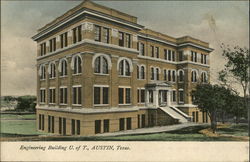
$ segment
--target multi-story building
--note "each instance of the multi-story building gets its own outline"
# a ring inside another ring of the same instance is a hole
[[[187,36],[176,38],[150,30],[137,23],[137,18],[121,12],[89,1],[85,1],[40,29],[33,38],[37,43],[37,126],[38,130],[53,133],[67,135],[91,135],[99,133],[119,131],[154,126],[173,124],[184,122],[210,122],[206,112],[201,112],[192,102],[191,92],[199,82],[209,82],[209,54],[212,50],[206,42]]]

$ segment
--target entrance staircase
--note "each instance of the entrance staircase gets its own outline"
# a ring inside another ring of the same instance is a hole
[[[160,109],[166,113],[170,116],[175,119],[178,119],[180,123],[186,123],[190,121],[191,119],[191,117],[190,117],[186,114],[182,112],[182,111],[175,107],[171,106],[166,106],[164,107],[159,107],[159,109]]]

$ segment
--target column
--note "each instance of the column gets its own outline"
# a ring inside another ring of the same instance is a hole
[[[154,102],[156,107],[159,107],[159,90],[155,90],[154,93],[154,100],[155,98]]]
[[[168,90],[167,95],[167,106],[171,106],[171,92],[172,91]]]

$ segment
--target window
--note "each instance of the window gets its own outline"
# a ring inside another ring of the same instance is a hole
[[[101,120],[95,120],[95,134],[100,133],[101,133]]]
[[[141,127],[140,120],[140,115],[137,115],[137,127],[140,128]]]
[[[63,127],[62,131],[63,129],[63,135],[66,135],[66,118],[61,118],[63,119],[62,122],[62,129]]]
[[[55,88],[50,88],[49,91],[49,102],[50,104],[54,104],[55,102],[55,96],[56,96],[55,92]]]
[[[172,61],[175,61],[175,51],[172,51]]]
[[[50,39],[49,42],[49,48],[50,52],[54,52],[56,49],[56,38],[52,38],[54,39]]]
[[[207,64],[207,55],[203,54],[201,54],[201,63],[203,64]]]
[[[176,80],[176,71],[174,69],[172,72],[172,81],[175,82]]]
[[[139,54],[143,56],[145,55],[145,47],[144,43],[141,43],[140,41],[139,45],[139,49],[140,53]]]
[[[184,80],[184,72],[185,71],[181,70],[179,72],[179,82],[183,82]]]
[[[60,104],[67,104],[67,88],[63,88],[65,87],[61,88],[60,89]]]
[[[108,62],[107,60],[104,56],[100,56],[95,59],[95,64],[94,71],[95,73],[104,74],[108,74]]]
[[[151,48],[151,57],[154,57],[154,46],[150,46]]]
[[[184,93],[182,89],[179,89],[179,102],[182,103],[184,102]]]
[[[142,119],[142,123],[141,127],[144,128],[145,126],[146,121],[145,114],[142,114],[141,119]]]
[[[121,131],[125,129],[125,119],[124,118],[120,118],[119,121],[119,130]]]
[[[60,65],[61,63],[60,68],[61,66],[60,72],[60,76],[67,76],[67,62],[64,58],[62,61],[61,59]]]
[[[202,72],[201,75],[201,81],[202,83],[206,83],[207,81],[207,74],[204,72]]]
[[[137,66],[137,79],[140,79],[140,68],[141,67]]]
[[[184,60],[183,51],[179,51],[179,61],[183,61]]]
[[[148,91],[149,95],[149,103],[153,103],[154,98],[153,94],[153,90],[150,90]]]
[[[55,63],[50,63],[49,68],[49,78],[52,79],[56,77],[56,68]]]
[[[196,62],[197,62],[197,52],[191,51],[191,61]]]
[[[44,89],[40,89],[40,103],[45,103],[46,94],[46,90]]]
[[[73,29],[73,43],[76,43],[82,41],[81,25]]]
[[[141,66],[141,70],[140,75],[141,73],[141,79],[145,79],[145,67],[143,66]]]
[[[39,115],[39,130],[44,130],[44,115],[40,114]]]
[[[80,135],[80,120],[78,120],[72,119],[71,122],[71,134],[73,135],[78,134],[76,135]]]
[[[151,71],[151,80],[154,80],[154,68],[152,66]]]
[[[46,42],[45,42],[41,44],[40,45],[40,56],[42,56],[46,54]]]
[[[171,81],[171,70],[168,70],[168,81]]]
[[[119,32],[119,46],[123,46],[122,47],[124,46],[124,33],[123,32]]]
[[[160,69],[156,68],[156,80],[159,80],[159,70]]]
[[[100,42],[101,40],[101,27],[96,25],[94,26],[95,40],[96,41]]]
[[[128,48],[131,48],[131,35],[130,34],[126,34],[126,41],[125,39],[126,43],[126,47]]]
[[[172,101],[175,102],[176,102],[176,91],[174,89],[172,92]]]
[[[50,116],[49,114],[48,119],[48,132],[54,133],[54,116]]]
[[[197,82],[197,72],[196,71],[192,71],[191,74],[191,81],[193,82]]]
[[[159,58],[159,47],[155,47],[155,49],[156,57]]]
[[[171,61],[171,50],[168,50],[168,60]]]
[[[61,48],[67,47],[68,45],[68,43],[67,32],[65,33],[60,35]]]
[[[80,120],[76,120],[76,131],[77,135],[80,135]]]
[[[151,70],[151,80],[159,80],[159,75],[160,71],[159,68],[156,68],[152,67]]]
[[[168,70],[164,69],[164,80],[167,80],[167,71]]]
[[[73,95],[72,93],[73,97],[73,104],[79,105],[83,102],[81,102],[81,98],[82,90],[81,92],[82,88],[80,86],[74,87],[73,85]]]
[[[168,60],[168,53],[167,49],[164,49],[164,59],[167,60]]]
[[[109,119],[105,119],[103,124],[104,130],[103,128],[104,132],[109,132]]]
[[[41,65],[40,68],[40,79],[42,80],[46,79],[46,69],[45,65]]]
[[[109,29],[107,28],[103,28],[103,39],[104,43],[109,43]]]
[[[74,69],[73,74],[80,74],[82,71],[82,61],[80,57],[81,56],[77,56],[73,57],[73,59],[74,63],[73,61],[74,64],[73,69]]]
[[[126,119],[127,123],[126,122],[127,130],[131,130],[132,126],[131,117]]]
[[[128,61],[124,59],[125,60],[121,60],[119,64],[119,75],[124,76],[130,76],[130,66]]]
[[[95,86],[94,89],[94,103],[95,105],[100,104],[109,104],[109,88],[107,87],[99,87]]]
[[[119,99],[119,104],[130,104],[131,102],[131,88],[120,88],[118,89]]]
[[[138,89],[137,90],[137,99],[138,103],[143,104],[141,103],[145,103],[145,89],[140,88]]]

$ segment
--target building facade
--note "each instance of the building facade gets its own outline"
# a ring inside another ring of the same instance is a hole
[[[100,133],[120,131],[147,127],[173,124],[185,122],[209,122],[208,114],[199,110],[192,102],[191,92],[198,83],[205,83],[209,81],[209,53],[213,51],[206,42],[187,36],[176,38],[148,29],[137,23],[137,18],[110,8],[89,1],[85,1],[50,23],[41,28],[33,38],[37,43],[37,116],[37,127],[39,131],[65,135],[92,135]]]

